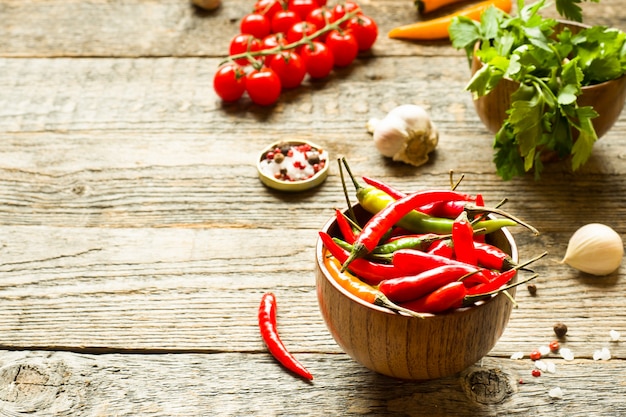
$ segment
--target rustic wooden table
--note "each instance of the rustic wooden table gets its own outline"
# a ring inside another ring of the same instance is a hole
[[[416,19],[410,0],[360,1],[361,7],[378,21],[381,35],[372,51],[347,68],[283,94],[275,107],[262,108],[245,101],[224,106],[212,90],[212,77],[242,16],[251,9],[251,0],[227,0],[214,12],[200,11],[185,0],[152,1],[140,0],[0,0],[0,373],[0,415],[159,416],[341,416],[360,415],[385,416],[626,416],[626,264],[605,279],[585,276],[559,263],[571,233],[584,223],[603,222],[626,235],[626,113],[596,145],[590,163],[574,175],[561,164],[550,165],[540,183],[530,177],[504,182],[495,175],[490,136],[475,114],[469,93],[462,91],[470,73],[463,54],[445,42],[413,43],[387,40],[386,33],[392,27]],[[540,229],[540,237],[514,229],[523,258],[548,250],[549,256],[537,264],[537,295],[521,289],[508,329],[487,357],[459,375],[429,382],[399,381],[369,372],[344,354],[329,335],[318,309],[313,270],[316,233],[344,202],[336,165],[322,187],[295,195],[272,191],[260,183],[254,166],[258,151],[276,139],[310,138],[328,149],[332,157],[346,156],[356,173],[379,178],[406,190],[448,186],[449,170],[465,174],[464,191],[481,192],[489,203],[508,197],[508,209]],[[364,124],[404,102],[425,105],[441,133],[440,143],[429,164],[416,168],[384,160],[373,147]],[[256,312],[262,293],[271,290],[278,296],[281,338],[316,377],[309,384],[281,368],[265,349],[257,329]],[[553,323],[560,321],[570,327],[564,345],[576,354],[573,362],[553,357],[557,372],[531,377],[532,361],[509,359],[515,351],[528,352],[553,340]],[[620,0],[601,0],[600,4],[585,4],[586,22],[626,28],[626,10]],[[593,360],[593,352],[609,347],[611,360]],[[611,329],[622,332],[622,341],[610,341]],[[547,395],[556,386],[564,391],[561,399]]]

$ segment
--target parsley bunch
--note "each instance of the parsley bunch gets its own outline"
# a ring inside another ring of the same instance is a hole
[[[456,17],[449,29],[453,47],[465,50],[469,60],[475,53],[484,65],[472,78],[466,88],[476,97],[487,95],[504,77],[517,82],[521,85],[511,98],[512,103],[502,127],[496,134],[494,144],[495,154],[494,159],[499,177],[508,180],[534,170],[535,178],[539,180],[542,169],[542,153],[555,152],[561,158],[571,156],[572,170],[576,170],[588,160],[597,136],[591,120],[598,115],[592,107],[581,107],[576,103],[582,87],[618,78],[626,72],[626,34],[616,29],[599,26],[588,27],[574,34],[568,27],[560,29],[557,20],[540,16],[540,12],[545,6],[545,0],[526,5],[523,0],[518,0],[518,16],[511,16],[493,7],[484,12],[479,23],[464,17]],[[556,0],[558,14],[575,22],[583,20],[579,0]],[[473,50],[478,41],[481,48]]]

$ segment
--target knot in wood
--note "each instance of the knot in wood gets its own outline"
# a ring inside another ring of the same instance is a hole
[[[481,368],[471,368],[466,371],[462,380],[462,385],[467,397],[476,402],[483,404],[495,404],[500,403],[506,399],[513,391],[508,376],[498,369]]]
[[[8,364],[0,368],[0,408],[9,415],[18,415],[34,413],[56,414],[50,410],[61,411],[67,411],[76,405],[73,394],[67,388],[68,378],[70,374],[65,366],[61,363],[54,363],[47,365],[27,361],[24,362]]]

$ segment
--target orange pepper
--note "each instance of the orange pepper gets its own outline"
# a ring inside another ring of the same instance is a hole
[[[324,250],[324,263],[331,275],[340,286],[353,295],[366,302],[374,304],[378,295],[378,291],[373,287],[363,282],[357,277],[347,271],[341,272],[342,264],[326,250]]]
[[[423,316],[415,312],[399,306],[390,301],[384,294],[374,287],[361,281],[359,278],[347,271],[341,271],[343,265],[325,249],[323,253],[324,263],[333,279],[343,288],[351,294],[362,300],[375,305],[387,308],[396,312],[401,311],[409,315],[422,318]]]
[[[487,0],[459,10],[451,14],[434,19],[414,23],[394,28],[388,33],[388,37],[394,39],[419,40],[436,40],[449,39],[449,34],[448,29],[454,17],[463,16],[475,20],[479,20],[482,13],[492,5],[497,8],[502,10],[507,13],[511,12],[512,4],[511,0]]]

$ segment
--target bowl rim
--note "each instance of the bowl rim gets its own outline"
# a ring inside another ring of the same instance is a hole
[[[320,185],[327,178],[329,167],[329,158],[327,154],[326,162],[323,168],[311,177],[304,180],[292,181],[286,181],[277,179],[267,175],[262,171],[261,164],[266,153],[280,145],[298,145],[307,144],[317,150],[325,148],[309,140],[301,139],[294,139],[290,140],[278,140],[266,146],[258,155],[256,162],[256,167],[261,181],[266,185],[272,188],[283,191],[303,191]]]
[[[472,309],[478,308],[492,302],[497,297],[504,297],[507,296],[501,293],[492,295],[489,299],[479,301],[476,305],[472,306],[458,308],[441,314],[423,313],[419,313],[424,317],[411,316],[402,312],[395,312],[387,308],[367,302],[355,296],[339,285],[336,280],[329,278],[330,273],[326,267],[323,260],[324,254],[326,250],[320,237],[318,236],[315,249],[317,266],[322,273],[324,279],[329,282],[332,286],[344,296],[364,307],[386,314],[396,316],[402,316],[408,319],[422,320],[428,318],[440,318],[452,315],[461,315],[466,313]],[[516,242],[508,228],[505,227],[500,229],[509,245],[511,251],[510,256],[514,262],[519,262],[519,254]],[[336,218],[332,217],[323,225],[322,231],[328,232],[336,222]],[[341,210],[344,214],[349,209],[345,208]],[[360,207],[360,204],[355,204],[352,208]],[[490,219],[495,216],[489,215]],[[517,279],[517,275],[512,279]]]

